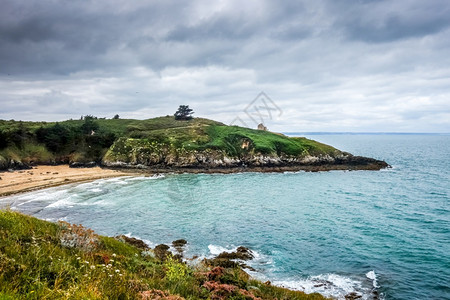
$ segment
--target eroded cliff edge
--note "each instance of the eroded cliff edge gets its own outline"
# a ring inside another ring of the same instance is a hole
[[[109,167],[131,168],[188,171],[232,172],[241,171],[287,171],[306,170],[310,171],[333,170],[379,170],[389,166],[386,162],[370,158],[353,155],[315,141],[300,137],[288,137],[281,134],[232,126],[214,124],[206,126],[195,126],[186,130],[186,134],[181,136],[174,129],[166,130],[165,134],[160,133],[155,136],[136,138],[123,137],[116,140],[106,153],[101,161],[102,165]]]

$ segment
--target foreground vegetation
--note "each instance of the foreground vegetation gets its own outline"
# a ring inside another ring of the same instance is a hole
[[[0,210],[0,299],[169,299],[173,300],[182,299],[323,299],[321,295],[291,291],[253,280],[235,264],[227,268],[200,264],[195,267],[190,267],[171,255],[162,255],[155,250],[146,249],[137,241],[132,241],[140,248],[115,238],[100,236],[80,225],[73,225],[63,222],[57,224],[41,220],[15,212]]]

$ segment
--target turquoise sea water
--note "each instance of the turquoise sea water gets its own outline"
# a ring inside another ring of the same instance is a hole
[[[259,174],[255,173],[220,175],[192,174],[118,178],[49,189],[2,199],[2,205],[9,203],[13,208],[47,220],[63,219],[73,223],[81,223],[105,235],[129,234],[145,240],[150,244],[168,243],[181,237],[189,241],[187,254],[207,256],[242,245],[252,248],[256,256],[251,265],[258,270],[251,275],[276,284],[343,299],[346,294],[353,291],[362,295],[363,299],[372,299],[378,295],[384,299],[450,299],[450,135],[317,135],[309,137],[355,154],[386,160],[394,168],[377,172],[369,171],[339,171],[312,173]]]

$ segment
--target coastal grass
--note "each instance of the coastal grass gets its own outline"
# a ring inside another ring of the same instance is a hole
[[[337,149],[327,145],[311,140],[304,138],[291,138],[279,133],[274,133],[269,131],[257,130],[235,126],[209,126],[208,131],[211,140],[208,146],[226,150],[231,153],[239,153],[243,141],[249,141],[249,146],[257,152],[264,154],[270,154],[298,156],[328,154],[333,154]]]
[[[33,142],[28,142],[30,143],[26,143],[20,148],[14,145],[8,147],[4,149],[0,150],[0,157],[7,157],[16,161],[21,161],[24,163],[28,163],[32,162],[39,163],[44,163],[50,161],[54,159],[54,154],[51,153],[44,145]]]
[[[210,281],[209,275],[210,269],[206,266],[191,267],[170,256],[164,260],[157,259],[152,250],[144,250],[114,238],[96,235],[93,231],[80,226],[63,222],[53,223],[41,220],[8,210],[0,210],[0,299],[175,299],[324,299],[318,294],[306,294],[272,286],[252,279],[239,268],[226,269],[220,281]]]
[[[218,159],[225,154],[229,157],[240,158],[250,155],[264,155],[300,158],[311,156],[334,156],[341,152],[332,147],[309,139],[297,137],[288,137],[283,134],[234,126],[227,126],[219,122],[202,118],[196,118],[189,120],[177,120],[172,116],[158,117],[145,120],[96,118],[88,115],[83,119],[58,122],[36,122],[8,121],[0,120],[0,169],[5,169],[7,165],[11,165],[11,160],[26,163],[48,164],[59,163],[86,163],[108,161],[117,161],[130,162],[142,160],[142,156],[149,157],[151,161],[161,162],[168,154],[175,159],[191,156],[194,152],[205,151],[215,152]],[[152,155],[159,158],[152,159]]]

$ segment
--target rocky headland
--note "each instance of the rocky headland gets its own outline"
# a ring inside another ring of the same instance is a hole
[[[145,120],[99,119],[72,120],[59,123],[0,121],[0,165],[0,170],[17,169],[26,169],[34,165],[51,164],[67,164],[73,167],[92,167],[96,166],[154,172],[186,172],[201,173],[261,172],[352,170],[379,170],[390,166],[384,161],[353,155],[330,146],[302,137],[288,137],[282,134],[234,126],[228,126],[216,121],[198,118],[186,121],[176,120],[170,116]]]

